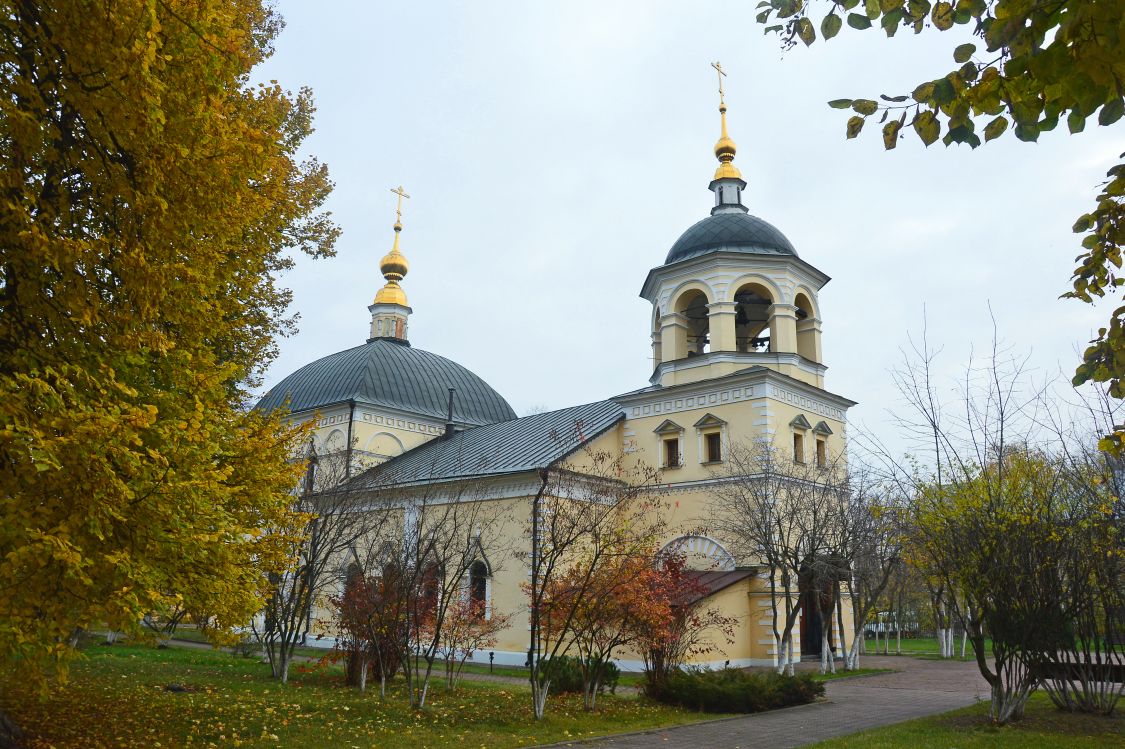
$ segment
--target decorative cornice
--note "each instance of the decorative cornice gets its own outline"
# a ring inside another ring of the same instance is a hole
[[[649,388],[617,396],[613,399],[623,405],[629,418],[641,418],[657,415],[664,415],[732,403],[769,398],[842,422],[846,421],[846,412],[855,402],[796,379],[762,367],[756,367],[751,371],[740,372],[718,378],[679,385]]]

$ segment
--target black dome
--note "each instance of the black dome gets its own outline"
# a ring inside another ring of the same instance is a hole
[[[777,228],[760,218],[742,212],[725,212],[710,216],[696,223],[681,235],[667,255],[666,264],[721,250],[752,254],[797,255],[791,243]]]
[[[466,368],[441,356],[386,339],[375,339],[363,345],[322,358],[297,370],[271,389],[255,407],[260,410],[273,410],[287,406],[290,411],[305,411],[354,400],[358,403],[392,408],[445,421],[447,414],[448,387],[455,388],[454,420],[459,423],[482,425],[514,419],[516,415],[507,402],[485,382]]]

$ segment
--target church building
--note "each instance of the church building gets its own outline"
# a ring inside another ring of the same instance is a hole
[[[659,493],[676,511],[666,545],[683,551],[706,584],[708,604],[736,620],[735,640],[702,659],[712,665],[773,665],[777,656],[772,635],[768,578],[756,559],[738,559],[706,526],[707,508],[733,446],[765,441],[808,466],[826,466],[845,453],[847,411],[855,402],[826,390],[819,293],[830,277],[801,257],[782,231],[750,213],[744,202],[747,185],[735,164],[736,147],[727,130],[727,109],[720,89],[721,136],[713,149],[719,163],[707,188],[714,194],[711,213],[684,231],[643,281],[639,295],[652,304],[650,330],[654,367],[646,386],[600,401],[518,418],[504,398],[473,372],[450,360],[411,346],[408,335],[410,308],[402,283],[410,267],[400,247],[402,187],[391,249],[379,265],[386,282],[369,306],[370,326],[367,342],[307,364],[281,381],[256,406],[263,410],[287,409],[291,421],[315,420],[314,445],[318,455],[345,454],[347,474],[357,477],[376,466],[430,487],[478,485],[521,508],[511,531],[529,544],[526,518],[541,472],[585,447],[631,457],[661,470]],[[494,569],[483,559],[468,589],[487,600],[488,609],[514,614],[494,649],[496,663],[523,665],[528,648],[527,567],[523,561]],[[806,611],[795,639],[804,655],[820,652],[819,623]],[[640,665],[626,657],[623,668]]]

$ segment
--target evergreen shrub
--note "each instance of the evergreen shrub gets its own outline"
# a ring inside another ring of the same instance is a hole
[[[543,664],[543,673],[550,678],[550,692],[558,694],[571,692],[580,694],[583,690],[583,684],[580,658],[562,655],[558,655]],[[592,659],[592,668],[601,667],[601,681],[599,687],[599,694],[607,691],[614,693],[619,680],[620,672],[617,666],[611,661],[603,662],[599,659]]]
[[[719,670],[678,670],[671,673],[661,682],[646,684],[645,691],[649,696],[663,703],[706,712],[731,713],[751,713],[810,703],[825,693],[824,685],[806,673],[791,676],[768,672],[748,672],[731,668]]]

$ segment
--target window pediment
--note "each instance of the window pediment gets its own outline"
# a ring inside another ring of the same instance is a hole
[[[654,433],[662,435],[679,435],[684,431],[683,427],[668,419],[666,419],[654,429]]]
[[[726,421],[710,413],[709,412],[692,425],[697,429],[712,428],[717,428],[727,425]]]
[[[812,428],[812,426],[804,414],[798,414],[794,419],[789,422],[789,425],[794,428],[807,430]]]
[[[817,423],[813,430],[815,434],[826,436],[833,434],[833,430],[822,420]]]

